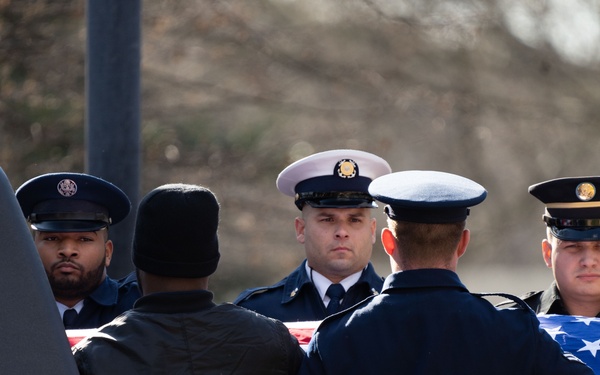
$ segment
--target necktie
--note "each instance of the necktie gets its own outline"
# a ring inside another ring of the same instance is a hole
[[[331,284],[327,290],[326,295],[330,297],[330,301],[326,309],[328,316],[340,310],[340,302],[345,294],[345,290],[341,284]]]
[[[67,309],[63,314],[63,323],[65,327],[65,329],[69,329],[73,328],[78,315],[77,311],[74,309]]]

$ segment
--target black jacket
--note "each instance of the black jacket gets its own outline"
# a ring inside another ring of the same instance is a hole
[[[72,347],[80,374],[291,374],[295,374],[305,353],[283,323],[266,317],[232,304],[215,305],[212,301],[212,293],[202,290],[188,292],[150,294],[139,299],[132,310],[125,313]]]
[[[557,286],[556,281],[553,281],[551,285],[545,291],[536,291],[530,292],[520,297],[524,301],[533,309],[536,314],[547,314],[570,315],[563,303],[560,293]],[[511,308],[516,306],[510,301],[502,302],[496,306],[500,308]],[[595,316],[600,318],[600,312]]]

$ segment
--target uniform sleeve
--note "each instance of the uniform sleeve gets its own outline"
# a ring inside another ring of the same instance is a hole
[[[72,350],[78,370],[80,375],[89,375],[93,374],[93,372],[90,368],[89,362],[86,357],[86,352],[80,348],[75,346]]]
[[[308,346],[307,352],[304,358],[300,367],[298,374],[302,375],[317,374],[326,374],[320,354],[318,350],[318,332],[315,332]]]

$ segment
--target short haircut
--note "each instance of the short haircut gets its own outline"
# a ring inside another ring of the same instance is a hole
[[[416,262],[420,263],[435,260],[441,260],[445,261],[450,259],[456,249],[466,225],[466,221],[452,223],[438,224],[418,223],[388,219],[388,225],[397,240],[401,250],[403,258],[410,262]]]

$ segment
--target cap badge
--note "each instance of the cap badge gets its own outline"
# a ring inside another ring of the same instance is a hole
[[[343,160],[338,161],[336,170],[339,177],[344,178],[354,178],[357,174],[357,166],[355,162],[353,160],[349,159],[343,159]]]
[[[57,187],[58,193],[65,197],[70,197],[76,194],[77,190],[77,185],[73,180],[67,179],[63,179],[58,183]]]
[[[591,183],[587,182],[583,182],[578,185],[576,189],[576,197],[582,201],[589,201],[594,198],[595,194],[596,194],[596,190],[595,186]]]

